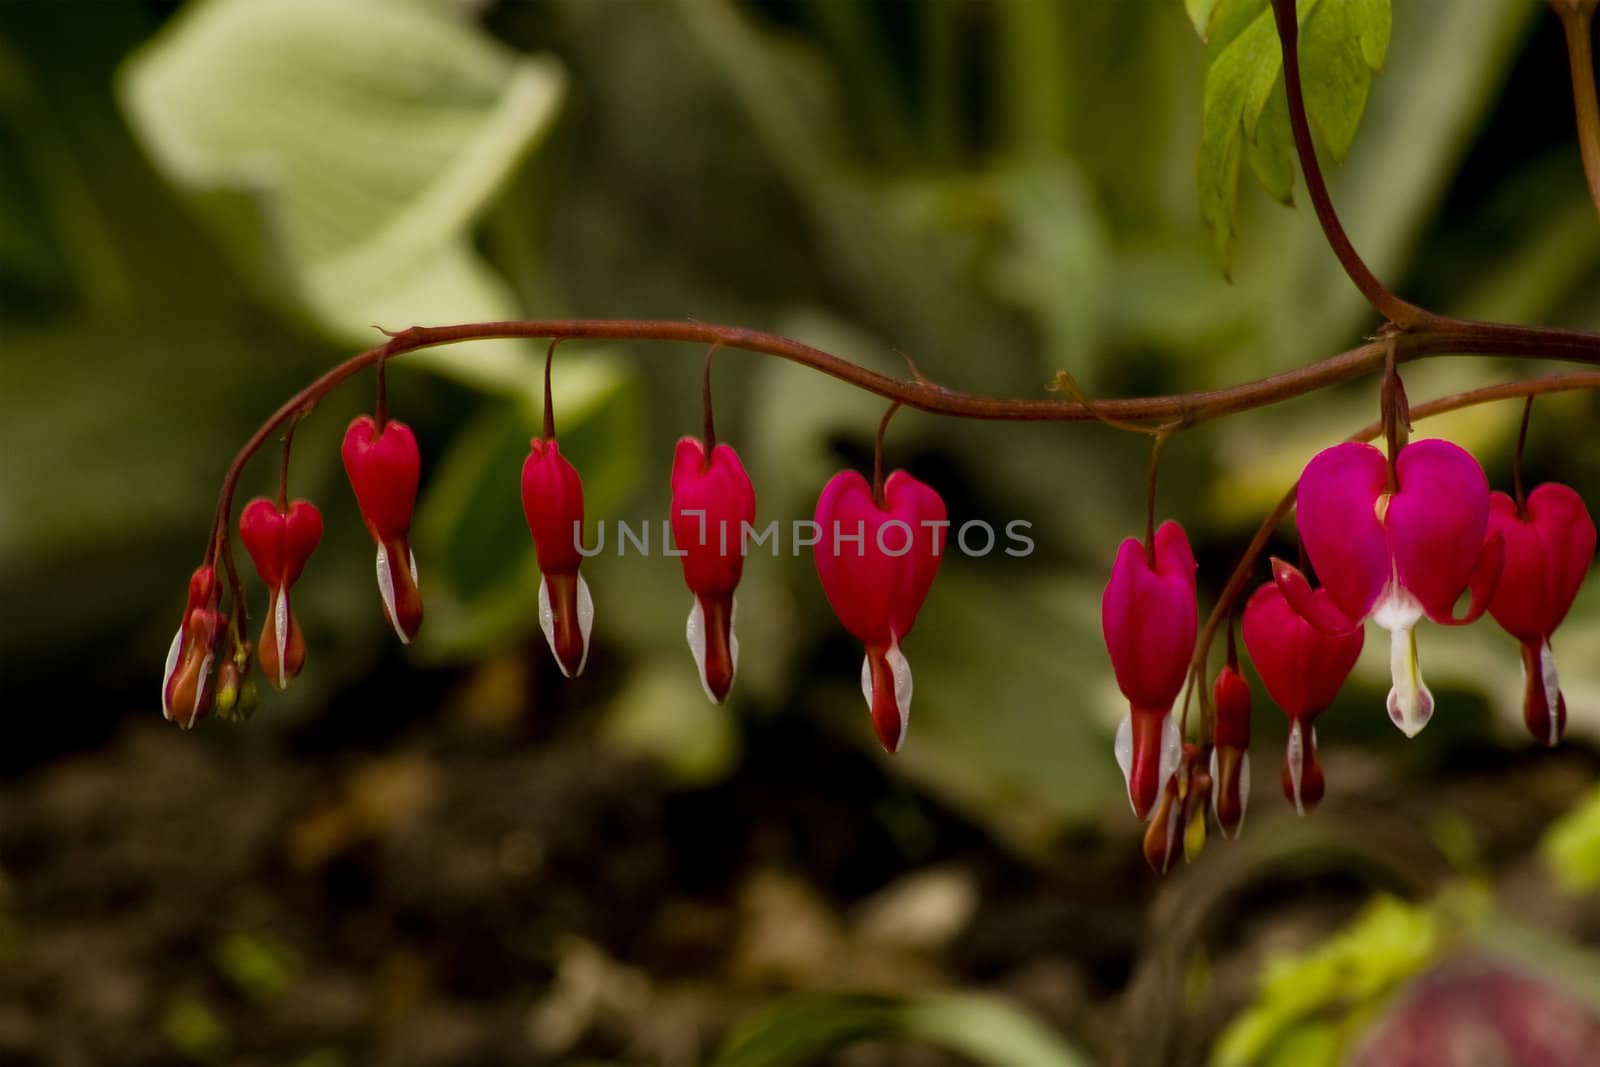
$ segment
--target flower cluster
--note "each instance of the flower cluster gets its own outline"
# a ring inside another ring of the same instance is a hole
[[[1323,450],[1308,463],[1296,487],[1296,526],[1319,588],[1298,568],[1274,559],[1272,579],[1253,591],[1243,611],[1242,640],[1268,694],[1289,719],[1281,778],[1283,792],[1298,813],[1305,814],[1324,796],[1325,779],[1317,757],[1316,719],[1331,706],[1362,650],[1367,619],[1389,632],[1392,687],[1385,702],[1388,716],[1408,736],[1416,736],[1435,712],[1435,699],[1423,680],[1414,629],[1425,619],[1447,626],[1466,625],[1486,612],[1523,647],[1525,724],[1540,744],[1555,745],[1567,718],[1550,640],[1572,603],[1595,553],[1596,528],[1579,496],[1565,485],[1543,484],[1521,501],[1489,489],[1483,470],[1470,454],[1446,440],[1422,440],[1397,448],[1392,458],[1370,444],[1346,443]],[[1215,680],[1211,736],[1187,745],[1171,713],[1194,664],[1196,625],[1195,562],[1182,527],[1167,521],[1146,543],[1130,537],[1120,547],[1101,606],[1105,639],[1119,687],[1130,705],[1114,741],[1134,812],[1149,823],[1144,850],[1152,866],[1164,872],[1182,841],[1191,855],[1203,839],[1206,796],[1222,834],[1233,837],[1242,826],[1249,789],[1250,690],[1233,657]],[[1466,595],[1470,606],[1458,616],[1456,603]]]
[[[1434,715],[1435,699],[1422,677],[1415,630],[1424,620],[1457,627],[1489,614],[1522,648],[1525,724],[1540,744],[1556,745],[1568,719],[1551,642],[1592,563],[1597,531],[1582,500],[1569,487],[1546,483],[1526,496],[1491,492],[1480,464],[1462,448],[1440,439],[1401,444],[1395,431],[1388,452],[1353,441],[1324,449],[1305,466],[1295,493],[1296,525],[1310,573],[1279,560],[1244,604],[1239,631],[1263,687],[1289,720],[1280,778],[1284,796],[1302,816],[1322,801],[1327,785],[1318,754],[1317,721],[1333,704],[1362,651],[1368,619],[1388,631],[1392,679],[1386,713],[1407,736],[1415,736]],[[1197,563],[1182,525],[1152,522],[1146,536],[1121,542],[1101,603],[1104,637],[1117,684],[1128,703],[1113,744],[1151,866],[1165,872],[1180,850],[1191,858],[1203,845],[1209,819],[1226,838],[1242,831],[1250,790],[1251,693],[1229,631],[1227,664],[1216,677],[1198,737],[1185,737],[1186,716],[1173,715],[1186,686],[1201,684],[1206,649],[1197,650]],[[814,564],[823,593],[845,630],[862,645],[861,690],[877,740],[891,754],[905,744],[914,687],[904,646],[942,563],[949,520],[939,493],[900,469],[882,477],[882,438],[895,404],[880,427],[874,479],[846,469],[825,483],[814,511]],[[210,712],[246,714],[254,700],[250,651],[273,686],[284,689],[306,664],[306,642],[292,606],[292,590],[323,535],[322,516],[310,501],[287,499],[288,446],[278,499],[255,498],[242,509],[238,533],[268,591],[266,618],[255,647],[241,635],[244,606],[222,522],[191,583],[163,678],[163,713],[185,729]],[[732,690],[739,660],[736,596],[756,518],[756,492],[736,450],[713,439],[708,360],[706,437],[682,437],[673,454],[669,524],[691,598],[685,636],[705,695],[720,705]],[[581,475],[559,448],[547,396],[545,424],[521,469],[521,499],[540,571],[536,614],[557,666],[570,678],[588,663],[596,604],[583,574],[585,495]],[[425,615],[409,533],[422,470],[417,439],[400,420],[362,415],[347,427],[340,454],[362,518],[376,548],[376,577],[383,613],[402,643],[416,638]],[[221,606],[231,588],[233,615]]]
[[[824,487],[816,508],[815,564],[824,593],[846,629],[866,648],[860,680],[874,730],[885,750],[896,752],[905,738],[912,692],[911,669],[901,648],[931,587],[943,554],[946,508],[936,491],[900,470],[875,487],[856,471],[843,471]],[[671,473],[670,525],[691,601],[685,636],[708,699],[721,704],[731,691],[738,662],[735,599],[755,518],[757,496],[735,449],[686,436],[677,443]],[[561,673],[574,678],[587,664],[595,611],[594,600],[580,567],[585,556],[583,478],[561,451],[548,420],[545,435],[534,438],[521,473],[521,497],[541,576],[537,603],[539,623]],[[376,575],[383,614],[403,644],[416,638],[424,616],[416,558],[408,540],[422,469],[416,436],[403,422],[362,415],[349,424],[340,452],[363,522],[376,546]],[[248,680],[251,647],[221,607],[222,592],[214,553],[193,575],[182,622],[170,650],[163,686],[164,714],[186,729],[211,711],[248,710],[254,696]],[[266,618],[257,647],[260,669],[277,688],[283,689],[304,667],[307,643],[292,607],[291,592],[323,534],[322,516],[313,503],[286,499],[286,485],[277,501],[256,497],[242,511],[238,533],[268,591]],[[215,665],[224,636],[231,643],[220,670]]]

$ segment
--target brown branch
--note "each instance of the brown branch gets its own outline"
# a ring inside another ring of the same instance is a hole
[[[1577,130],[1590,198],[1596,210],[1600,215],[1600,104],[1597,100],[1594,63],[1591,40],[1592,22],[1596,7],[1596,0],[1548,0],[1560,19],[1565,38],[1572,82]]]
[[[1283,58],[1283,72],[1294,142],[1310,199],[1329,245],[1349,278],[1373,307],[1389,321],[1409,329],[1447,327],[1456,321],[1421,308],[1396,296],[1373,273],[1356,250],[1337,216],[1313,144],[1304,98],[1298,52],[1297,0],[1271,0]]]
[[[336,386],[366,368],[406,352],[469,340],[504,339],[655,341],[712,345],[790,360],[871,393],[929,413],[993,421],[1118,421],[1170,424],[1172,430],[1296,397],[1331,385],[1361,377],[1383,367],[1392,344],[1396,363],[1447,353],[1558,359],[1600,366],[1600,335],[1573,330],[1452,322],[1449,330],[1401,333],[1281,374],[1221,389],[1167,396],[1082,402],[981,397],[952,390],[929,381],[898,381],[792,339],[744,328],[692,321],[580,319],[473,323],[433,327],[417,326],[389,335],[385,343],[338,364],[285,402],[242,446],[223,478],[206,558],[212,561],[218,548],[228,555],[227,529],[235,487],[244,465],[283,422],[314,405]]]

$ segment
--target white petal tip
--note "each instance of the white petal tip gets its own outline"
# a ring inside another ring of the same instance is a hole
[[[164,718],[170,722],[172,718],[169,694],[172,679],[178,665],[182,645],[183,629],[181,625],[172,641],[166,660],[162,682],[162,707]]]
[[[1137,816],[1137,807],[1134,802],[1131,787],[1131,775],[1133,750],[1131,710],[1123,716],[1119,723],[1114,740],[1114,754],[1125,781],[1130,806]]]
[[[410,639],[399,623],[396,610],[394,582],[386,547],[380,542],[377,547],[376,556],[376,564],[377,580],[386,616],[400,641],[404,645],[409,645]],[[410,563],[414,583],[416,579],[415,560],[413,554]]]

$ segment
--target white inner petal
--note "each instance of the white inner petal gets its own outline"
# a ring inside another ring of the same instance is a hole
[[[378,585],[387,616],[397,635],[403,644],[409,644],[409,638],[404,632],[397,619],[394,585],[387,550],[384,544],[380,542],[377,547],[376,565]]]
[[[872,676],[870,664],[870,655],[864,657],[862,665],[860,681],[862,694],[870,711],[872,704]]]
[[[908,662],[900,650],[897,639],[891,643],[886,657],[892,672],[894,684],[894,694],[900,720],[900,731],[895,749],[896,753],[904,743],[908,727],[909,713],[913,691],[912,673]]]
[[[1285,763],[1289,772],[1293,802],[1298,815],[1305,816],[1305,811],[1302,796],[1302,784],[1304,765],[1304,740],[1301,724],[1298,720],[1291,722],[1286,748]]]
[[[1137,807],[1134,803],[1131,788],[1131,774],[1133,754],[1133,735],[1131,711],[1124,715],[1119,723],[1114,740],[1114,755],[1124,777],[1131,805],[1137,815]]]
[[[1163,718],[1160,756],[1158,772],[1159,789],[1164,789],[1166,784],[1177,771],[1182,759],[1182,739],[1178,724],[1170,713]]]
[[[286,670],[286,652],[289,633],[289,614],[288,591],[286,587],[279,590],[276,599],[274,624],[275,628],[275,639],[278,661],[278,674],[277,685],[280,690],[287,688],[288,680]]]
[[[1387,697],[1386,706],[1391,720],[1409,737],[1417,736],[1431,718],[1434,701],[1421,676],[1413,629],[1425,614],[1420,602],[1400,584],[1396,575],[1386,585],[1372,612],[1373,622],[1390,632],[1391,644],[1390,652],[1392,687]]]
[[[696,665],[703,690],[713,703],[720,703],[709,686],[706,667],[706,649],[707,645],[704,612],[698,596],[692,596],[691,610],[688,616],[686,630],[686,638]]]
[[[569,676],[557,650],[554,625],[554,616],[551,604],[546,580],[541,576],[538,594],[538,616],[541,629],[563,675]]]
[[[169,696],[169,690],[173,676],[178,666],[183,636],[183,629],[181,625],[174,637],[167,656],[164,671],[162,687],[162,705],[164,718],[171,720],[171,712]]]
[[[730,664],[733,672],[736,676],[739,656],[739,643],[735,631],[737,612],[737,598],[730,595],[729,626],[729,646]]]
[[[1548,745],[1555,746],[1560,740],[1560,726],[1559,713],[1560,687],[1556,664],[1551,646],[1546,639],[1540,649],[1540,659],[1541,681],[1544,692],[1548,716]]]

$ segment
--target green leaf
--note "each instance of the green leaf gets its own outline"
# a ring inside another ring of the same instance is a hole
[[[187,193],[261,291],[303,315],[343,344],[371,342],[371,323],[402,327],[417,322],[505,317],[517,310],[509,290],[472,248],[470,228],[554,117],[565,87],[562,72],[552,60],[521,57],[484,35],[444,4],[425,0],[209,0],[194,4],[127,62],[119,75],[119,94],[130,121],[158,168]],[[518,345],[476,344],[448,361],[470,383],[517,391],[527,379]]]
[[[1005,1067],[1083,1067],[1089,1061],[1064,1040],[1013,1005],[997,997],[968,993],[948,993],[903,999],[831,994],[798,996],[781,1002],[738,1025],[712,1067],[786,1067],[817,1062],[827,1054],[859,1041],[904,1038],[920,1039],[961,1053],[977,1063]]]
[[[1382,894],[1374,898],[1355,920],[1320,946],[1303,954],[1269,960],[1257,999],[1218,1037],[1213,1060],[1220,1067],[1245,1067],[1256,1064],[1343,1063],[1369,1012],[1384,1003],[1395,990],[1435,962],[1448,943],[1449,921],[1434,907],[1413,905]]]
[[[1373,72],[1381,68],[1388,50],[1391,25],[1390,0],[1320,0],[1313,17],[1306,19],[1301,39],[1304,90],[1308,115],[1317,133],[1336,162],[1342,162],[1348,154],[1366,106]]]
[[[1218,0],[1185,0],[1185,9],[1197,33],[1202,41],[1208,40],[1211,17],[1218,4]]]
[[[1286,93],[1280,80],[1270,95],[1253,134],[1247,141],[1246,152],[1252,173],[1268,194],[1285,206],[1292,206],[1296,158],[1288,112]]]
[[[1545,834],[1540,846],[1541,857],[1552,872],[1563,891],[1575,895],[1593,892],[1600,888],[1600,788],[1591,791],[1585,799],[1555,822]]]
[[[1245,136],[1253,134],[1281,70],[1281,55],[1270,11],[1263,11],[1221,51],[1208,70],[1204,91],[1201,141],[1197,163],[1198,192],[1201,215],[1212,235],[1213,251],[1226,276],[1228,272],[1236,226],[1238,180]]]
[[[1282,57],[1271,9],[1263,7],[1231,37],[1220,32],[1211,39],[1215,56],[1207,72],[1203,99],[1201,141],[1197,163],[1197,187],[1201,216],[1211,235],[1214,255],[1226,276],[1236,232],[1238,185],[1241,158],[1248,156],[1252,173],[1270,195],[1284,203],[1291,202],[1294,156],[1286,103],[1281,88]],[[1381,67],[1389,45],[1391,18],[1389,0],[1307,0],[1298,7],[1302,79],[1309,121],[1336,162],[1346,158],[1369,97],[1372,73]],[[1240,4],[1225,12],[1220,5],[1209,16],[1238,20],[1244,11]]]

